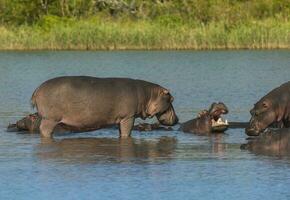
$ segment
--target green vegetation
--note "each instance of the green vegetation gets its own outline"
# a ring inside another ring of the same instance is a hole
[[[290,48],[290,0],[284,0],[162,0],[75,0],[0,0],[0,49],[15,49],[19,50],[38,49],[51,49],[56,50],[69,49],[183,49],[260,48]]]

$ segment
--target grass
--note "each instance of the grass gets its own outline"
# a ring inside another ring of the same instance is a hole
[[[49,15],[47,18],[32,26],[27,25],[17,26],[0,26],[0,50],[87,50],[144,49],[148,50],[161,49],[274,49],[278,48],[285,49],[290,49],[290,22],[286,20],[273,19],[269,19],[257,21],[244,22],[230,27],[226,22],[212,22],[206,25],[202,24],[188,23],[183,24],[179,23],[164,23],[161,21],[137,20],[139,21],[125,20],[106,20],[96,17],[88,19],[77,20],[71,19],[60,20]]]

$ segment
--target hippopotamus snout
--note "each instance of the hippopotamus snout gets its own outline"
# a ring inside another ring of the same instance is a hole
[[[179,120],[177,116],[175,115],[173,115],[173,116],[168,119],[169,118],[159,119],[158,120],[162,125],[169,126],[173,126],[177,124]]]
[[[259,124],[260,124],[257,119],[255,119],[255,116],[252,116],[250,120],[249,125],[250,126],[246,127],[245,131],[248,136],[257,136],[262,132],[264,131],[260,128]]]
[[[23,118],[23,119],[16,122],[16,127],[20,130],[27,130],[28,129],[27,122],[27,117]]]
[[[254,128],[250,127],[249,127],[245,129],[246,134],[249,136],[259,136],[260,132],[260,131]]]
[[[162,125],[171,126],[172,126],[178,123],[179,120],[176,114],[172,105],[172,103],[167,110],[161,114],[157,114],[156,116],[158,120]]]

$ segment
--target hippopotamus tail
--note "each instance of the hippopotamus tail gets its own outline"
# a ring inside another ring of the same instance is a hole
[[[36,98],[37,92],[39,88],[39,86],[33,93],[31,97],[31,101],[30,101],[32,108],[36,108],[35,107],[37,108]]]

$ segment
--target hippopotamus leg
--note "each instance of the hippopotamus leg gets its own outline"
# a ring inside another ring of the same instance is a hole
[[[40,128],[40,132],[43,137],[50,138],[52,137],[53,131],[56,126],[59,123],[57,122],[52,120],[46,119],[42,119],[41,121]]]
[[[131,132],[132,129],[134,124],[135,118],[133,117],[128,119],[124,119],[120,122],[119,129],[120,137],[125,138],[130,136]]]

